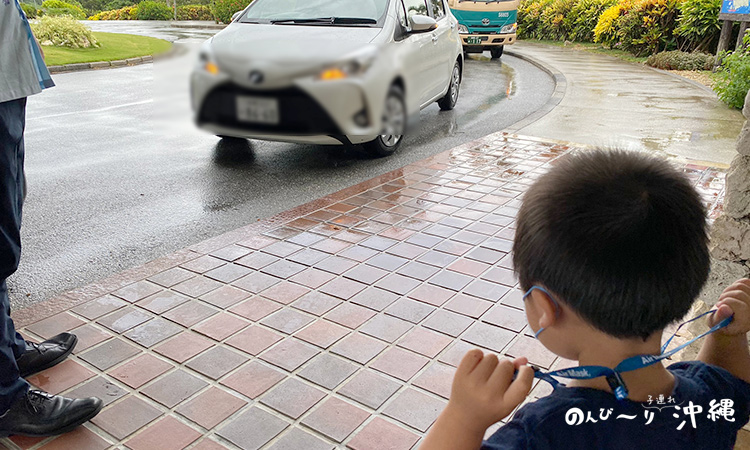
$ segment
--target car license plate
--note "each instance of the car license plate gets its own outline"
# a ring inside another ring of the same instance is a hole
[[[279,107],[278,100],[274,98],[243,96],[236,97],[237,118],[239,121],[246,122],[267,124],[271,124],[275,125],[280,123]]]
[[[482,44],[480,43],[482,42],[480,37],[473,37],[469,36],[471,37],[467,37],[467,44],[472,45]]]

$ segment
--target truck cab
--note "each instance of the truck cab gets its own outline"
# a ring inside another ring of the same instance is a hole
[[[458,30],[462,41],[464,52],[469,53],[481,53],[485,50],[489,50],[493,59],[501,57],[504,46],[513,44],[517,38],[517,11],[520,0],[499,1],[495,0],[448,0],[449,7],[459,23]]]

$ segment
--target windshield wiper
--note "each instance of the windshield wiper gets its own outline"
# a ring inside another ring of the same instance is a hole
[[[327,17],[323,18],[297,19],[290,19],[272,20],[271,24],[327,24],[331,25],[336,24],[377,24],[377,20],[369,18],[343,17]]]

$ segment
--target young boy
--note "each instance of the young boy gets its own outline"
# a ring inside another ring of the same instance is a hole
[[[704,284],[709,270],[705,211],[700,198],[685,178],[665,161],[638,153],[599,150],[568,156],[535,183],[526,194],[518,215],[513,260],[521,287],[526,291],[525,308],[528,323],[542,344],[555,354],[584,366],[616,367],[622,360],[639,355],[659,355],[664,327],[684,317]],[[731,323],[706,337],[697,361],[675,363],[666,368],[661,362],[620,374],[629,395],[618,401],[605,377],[576,380],[559,379],[567,386],[557,386],[550,395],[522,407],[509,422],[483,442],[487,428],[510,414],[528,395],[535,374],[525,358],[499,360],[476,349],[466,353],[455,374],[450,401],[426,437],[421,449],[633,449],[732,449],[738,431],[750,418],[750,356],[746,335],[750,328],[750,280],[741,279],[725,290],[709,320],[711,326],[733,315]]]

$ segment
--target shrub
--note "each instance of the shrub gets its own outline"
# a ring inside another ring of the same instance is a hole
[[[615,4],[618,0],[581,0],[570,10],[570,15],[572,19],[572,29],[570,30],[568,38],[575,41],[581,41],[592,42],[594,39],[594,29],[602,13],[608,8]]]
[[[571,17],[570,12],[575,3],[575,0],[552,0],[541,13],[541,26],[540,33],[542,39],[563,40],[567,39],[569,33],[572,28]]]
[[[237,12],[242,10],[250,4],[252,0],[214,0],[211,4],[211,11],[213,16],[217,22],[221,22],[227,24],[231,22],[232,15]]]
[[[102,10],[109,11],[122,9],[131,6],[135,5],[135,0],[115,0],[108,2]]]
[[[44,16],[38,21],[31,24],[34,33],[39,41],[43,45],[50,45],[74,48],[81,48],[98,47],[99,45],[96,40],[90,29],[76,20],[70,17],[56,17]]]
[[[647,65],[661,69],[670,70],[712,70],[715,58],[713,55],[699,52],[691,53],[676,50],[672,51],[661,52],[650,56],[646,62]]]
[[[205,5],[186,5],[182,6],[177,6],[177,20],[214,20],[214,18],[209,7]]]
[[[677,12],[677,6],[680,0],[638,0],[628,12],[617,19],[622,48],[638,56],[649,54],[654,54],[661,50],[669,50],[677,47],[673,32],[676,26]]]
[[[131,6],[129,6],[115,10],[107,11],[103,11],[92,16],[87,19],[90,20],[136,20],[138,8],[135,4]]]
[[[140,2],[138,5],[137,16],[137,20],[171,20],[173,17],[173,10],[165,4],[150,0]]]
[[[86,15],[80,4],[69,3],[61,0],[45,0],[42,4],[42,8],[44,15],[51,16],[69,16],[78,19],[84,19]]]
[[[675,34],[685,40],[681,48],[688,50],[708,50],[715,49],[718,41],[721,26],[718,17],[723,0],[686,0],[679,5],[679,14]]]
[[[29,19],[33,19],[37,17],[37,10],[35,6],[26,3],[22,3],[20,4],[25,14]]]
[[[619,42],[616,23],[622,13],[626,8],[622,5],[618,3],[608,8],[601,14],[593,31],[595,42],[601,42],[611,46]]]
[[[542,21],[542,15],[547,6],[551,4],[553,0],[525,0],[519,5],[518,14],[518,35],[524,38],[543,39],[545,35],[544,28]]]
[[[717,93],[719,98],[727,104],[732,107],[740,109],[743,107],[745,98],[750,87],[750,34],[746,34],[744,38],[744,47],[740,48],[729,54],[725,53],[719,56],[722,58],[722,64],[717,74],[716,81],[714,85],[714,89]]]

